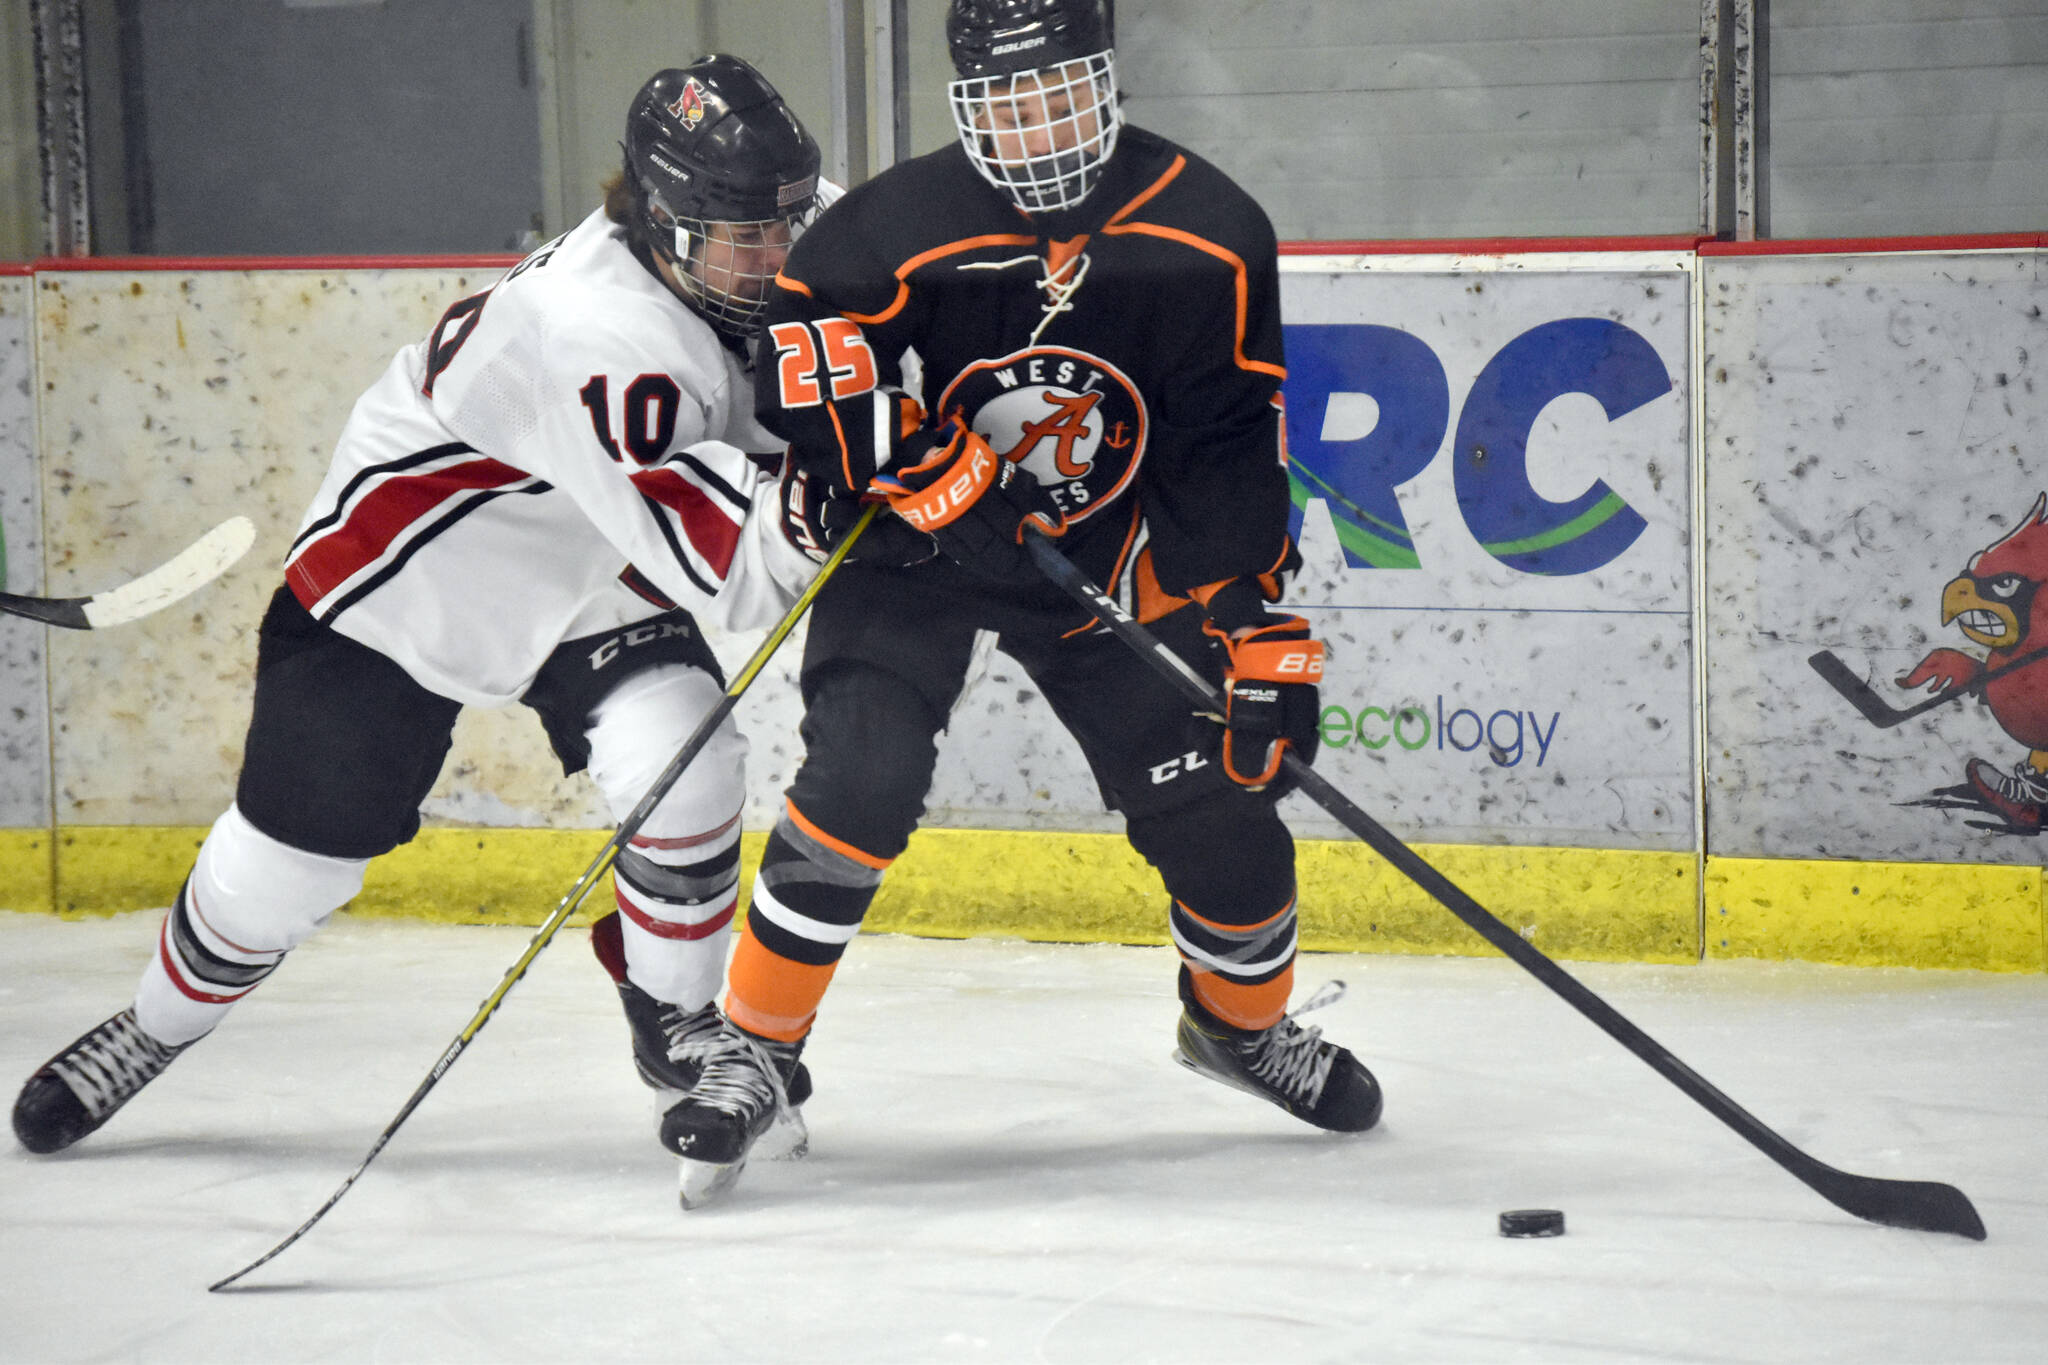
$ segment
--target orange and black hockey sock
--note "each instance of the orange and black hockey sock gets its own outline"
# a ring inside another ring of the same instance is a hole
[[[1194,1002],[1226,1026],[1255,1031],[1271,1027],[1282,1019],[1290,995],[1297,938],[1293,841],[1269,800],[1234,788],[1197,801],[1129,819],[1126,830],[1133,846],[1158,870],[1172,899],[1168,923]]]
[[[846,945],[855,936],[891,859],[867,853],[821,830],[791,804],[770,836],[754,886],[747,921],[728,972],[727,1016],[738,1026],[765,1038],[792,1042],[806,1036]]]
[[[1240,1030],[1261,1031],[1281,1021],[1292,991],[1296,936],[1295,902],[1291,896],[1280,911],[1250,925],[1229,925],[1204,917],[1176,899],[1170,915],[1171,930],[1195,1001],[1218,1020]]]

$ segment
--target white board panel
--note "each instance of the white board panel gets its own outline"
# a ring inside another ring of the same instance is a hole
[[[246,514],[258,525],[258,543],[237,566],[175,609],[114,630],[51,639],[56,814],[64,824],[207,825],[231,799],[248,719],[258,621],[280,578],[281,561],[353,402],[401,346],[424,334],[449,303],[490,283],[497,270],[431,270],[46,272],[38,276],[38,326],[51,592],[93,592],[155,565],[227,515]],[[456,748],[426,809],[436,819],[493,824],[607,824],[588,782],[564,780],[534,718],[519,709],[464,716]]]
[[[26,276],[0,276],[0,537],[4,537],[4,590],[20,595],[42,592],[42,538],[35,413],[35,375],[32,322],[33,280]],[[46,627],[24,619],[0,614],[0,827],[46,827],[50,822],[49,734],[45,672]]]
[[[2023,863],[2042,862],[2045,848],[2035,829],[2018,827],[1970,782],[1973,769],[1997,781],[2048,744],[2030,715],[2033,696],[2048,700],[2048,665],[2015,674],[1993,703],[1968,694],[1888,729],[1871,724],[1808,665],[1809,655],[1830,650],[1887,705],[1900,710],[1930,696],[1896,683],[1937,650],[1955,650],[1958,677],[1991,652],[1963,631],[1974,598],[2004,594],[2021,639],[2048,638],[2048,596],[2034,608],[2035,585],[2048,578],[2048,535],[2025,533],[1978,570],[1994,578],[2016,566],[2012,583],[1951,588],[1979,555],[2017,530],[2048,485],[2047,284],[2038,252],[1707,259],[1704,267],[1708,542],[1708,783],[1713,851],[1729,855]]]

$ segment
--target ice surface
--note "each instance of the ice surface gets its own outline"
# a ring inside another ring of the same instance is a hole
[[[807,1056],[817,1080],[808,1160],[754,1165],[726,1204],[683,1215],[612,993],[576,929],[556,942],[348,1196],[304,1240],[227,1295],[204,1292],[299,1225],[346,1176],[524,946],[528,931],[341,921],[313,942],[99,1134],[58,1158],[0,1155],[0,1361],[280,1361],[2036,1361],[2048,1340],[2048,978],[1764,965],[1574,967],[1587,984],[1766,1123],[1821,1160],[1866,1175],[1951,1181],[1975,1199],[1989,1242],[1871,1227],[1839,1212],[1778,1168],[1505,961],[1320,955],[1303,958],[1298,995],[1334,975],[1351,993],[1309,1019],[1363,1054],[1387,1086],[1386,1123],[1358,1139],[1327,1136],[1170,1063],[1174,964],[1169,950],[865,938],[852,945]],[[76,1034],[127,1002],[160,916],[71,923],[0,912],[0,1072],[10,1087]],[[1515,1242],[1496,1235],[1499,1210],[1562,1207],[1566,1238]]]

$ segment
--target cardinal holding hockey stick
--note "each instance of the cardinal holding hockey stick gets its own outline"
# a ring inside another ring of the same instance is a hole
[[[164,923],[132,1004],[78,1038],[29,1078],[12,1111],[16,1137],[33,1153],[56,1152],[91,1134],[251,992],[361,888],[366,863],[413,837],[461,707],[522,703],[537,712],[566,771],[589,770],[616,819],[633,812],[687,736],[724,703],[724,682],[699,623],[738,629],[771,624],[806,588],[825,553],[807,478],[772,455],[782,444],[755,421],[748,344],[772,277],[820,202],[818,147],[765,78],[737,58],[716,55],[656,75],[635,96],[626,119],[624,164],[600,208],[479,294],[454,302],[428,336],[404,348],[356,404],[261,627],[253,712],[234,802],[211,829]],[[714,1004],[736,905],[745,741],[728,717],[639,825],[612,865],[616,906],[593,937],[618,986],[640,1076],[669,1098],[689,1087],[721,1022]]]
[[[1381,1114],[1380,1087],[1357,1057],[1289,1016],[1297,936],[1293,842],[1274,807],[1286,784],[1275,755],[1313,750],[1320,648],[1300,620],[1270,609],[1293,565],[1279,392],[1283,371],[1275,235],[1257,204],[1212,165],[1121,118],[1109,26],[1100,0],[954,0],[947,19],[957,146],[900,164],[851,192],[793,250],[770,301],[759,361],[761,420],[790,440],[800,466],[847,498],[873,490],[891,499],[897,564],[869,553],[826,585],[814,609],[803,667],[806,754],[769,841],[729,977],[727,1037],[689,1096],[668,1114],[663,1137],[684,1157],[686,1205],[729,1187],[787,1091],[835,968],[923,812],[940,730],[963,684],[978,630],[994,632],[1082,746],[1108,805],[1124,814],[1131,843],[1162,875],[1179,963],[1179,1056],[1191,1068],[1331,1131],[1368,1130]],[[1027,521],[1120,591],[1216,683],[1232,679],[1227,728],[1194,716],[1183,700],[1033,567],[1019,540]]]

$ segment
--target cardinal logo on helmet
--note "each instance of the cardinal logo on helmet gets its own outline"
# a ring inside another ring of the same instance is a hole
[[[676,99],[666,106],[667,112],[691,131],[695,131],[705,116],[704,88],[694,76],[686,79],[683,89]]]

